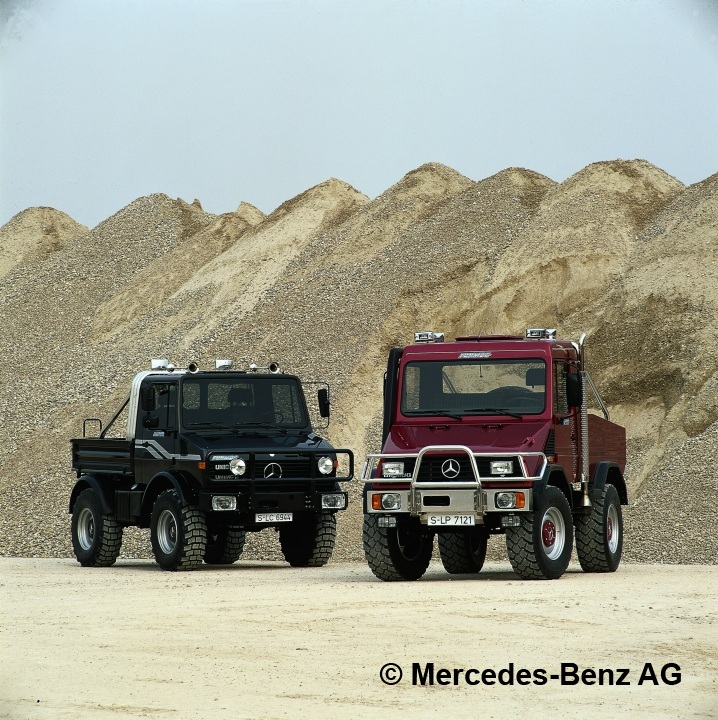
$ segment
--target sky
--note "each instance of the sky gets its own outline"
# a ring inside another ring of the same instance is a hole
[[[268,213],[288,199],[334,176],[373,198],[425,162],[440,162],[477,181],[514,166],[531,169],[560,182],[595,161],[643,158],[689,185],[718,172],[718,0],[0,0],[0,226],[28,207],[49,205],[91,228],[141,196],[159,192],[191,202],[196,198],[211,213],[233,212],[242,200]]]

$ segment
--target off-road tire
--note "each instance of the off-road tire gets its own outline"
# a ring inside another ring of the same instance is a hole
[[[608,483],[601,491],[591,491],[590,496],[592,506],[589,513],[577,517],[575,527],[576,549],[580,565],[585,572],[614,572],[620,564],[623,542],[623,524],[620,500],[616,487]]]
[[[71,525],[73,550],[78,562],[85,567],[108,567],[114,564],[120,553],[122,541],[123,528],[111,514],[103,514],[101,506],[96,494],[92,489],[88,488],[81,492],[77,498],[73,508]]]
[[[437,533],[440,558],[445,570],[450,574],[478,573],[482,569],[486,556],[488,535],[483,527],[477,527],[469,532],[443,532]]]
[[[368,514],[364,516],[363,531],[363,545],[366,559],[370,568],[375,576],[384,581],[417,580],[426,572],[431,559],[433,548],[433,533],[425,529],[417,522],[411,522],[391,528],[378,527],[378,516]]]
[[[318,567],[326,565],[330,559],[334,548],[336,537],[336,518],[333,512],[321,512],[302,519],[296,520],[280,527],[279,532],[280,545],[286,561],[295,567]]]
[[[150,527],[152,548],[157,563],[165,570],[193,570],[200,566],[204,557],[207,539],[207,528],[204,516],[195,506],[181,500],[175,489],[163,491],[158,497],[153,507]]]
[[[210,564],[225,565],[232,564],[240,558],[244,547],[246,534],[241,528],[234,526],[221,526],[214,532],[209,530],[203,559],[206,564]]]
[[[571,512],[568,502],[562,492],[556,487],[548,486],[543,493],[535,495],[533,512],[517,514],[521,524],[517,527],[506,528],[506,541],[508,556],[515,573],[522,579],[557,579],[564,573],[569,564],[573,546],[573,528]]]

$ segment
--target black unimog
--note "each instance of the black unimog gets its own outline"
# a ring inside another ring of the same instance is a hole
[[[85,419],[82,439],[72,439],[72,465],[78,477],[70,498],[74,554],[82,566],[112,566],[120,552],[124,526],[150,527],[153,552],[160,567],[170,570],[189,570],[205,564],[231,564],[241,556],[246,532],[276,527],[285,559],[293,566],[322,566],[330,559],[336,536],[335,512],[346,508],[347,496],[337,484],[353,477],[353,453],[347,449],[335,449],[313,431],[301,381],[295,375],[281,373],[276,363],[261,369],[252,364],[248,372],[231,370],[231,360],[217,360],[215,371],[200,371],[195,364],[176,369],[165,360],[152,360],[152,370],[138,373],[132,383],[130,394],[104,428],[98,419]],[[328,386],[317,392],[321,417],[329,418]],[[125,414],[127,419],[123,438],[108,437],[108,433]],[[84,437],[91,422],[99,423],[99,437]]]

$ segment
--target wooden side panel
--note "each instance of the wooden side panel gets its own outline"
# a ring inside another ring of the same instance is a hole
[[[623,474],[626,464],[626,433],[625,428],[593,414],[588,414],[589,442],[589,463],[591,476],[596,463],[600,461],[611,461],[617,463]]]

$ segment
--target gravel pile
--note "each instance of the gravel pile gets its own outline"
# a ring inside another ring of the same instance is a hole
[[[718,500],[714,467],[717,361],[707,319],[715,309],[716,277],[704,274],[718,247],[718,184],[710,179],[687,189],[649,163],[617,161],[592,165],[560,185],[532,171],[513,168],[477,183],[439,164],[423,165],[371,202],[347,184],[333,179],[292,199],[266,217],[246,204],[220,217],[204,213],[199,205],[155,195],[137,200],[89,232],[81,226],[50,248],[38,242],[38,223],[31,210],[0,229],[0,242],[41,248],[11,265],[0,280],[0,349],[6,360],[0,371],[0,555],[71,556],[67,503],[72,483],[68,438],[80,435],[82,417],[108,417],[127,392],[132,376],[157,356],[210,368],[216,357],[232,357],[239,366],[276,360],[286,371],[331,383],[334,414],[327,435],[334,444],[354,448],[360,467],[363,454],[379,448],[381,385],[388,348],[409,342],[414,329],[442,330],[447,336],[500,330],[520,333],[526,325],[555,326],[572,338],[580,330],[589,331],[592,373],[630,437],[628,477],[635,500],[626,511],[626,560],[713,563],[716,557],[716,524],[708,511]],[[337,560],[362,560],[360,486],[353,482],[351,509],[340,517]],[[680,345],[679,356],[665,335],[662,341],[671,352],[657,353],[654,329],[672,307],[671,328],[681,324],[682,314],[705,318]],[[246,557],[281,558],[273,530],[249,536]],[[151,556],[146,530],[126,529],[122,557]],[[664,266],[655,258],[680,240],[681,260]],[[647,367],[653,368],[648,385],[627,387],[627,380]],[[699,392],[700,419],[691,411],[692,393]],[[504,545],[496,539],[489,554],[502,558]],[[676,390],[678,360],[683,371]],[[631,326],[634,340],[620,328]]]

